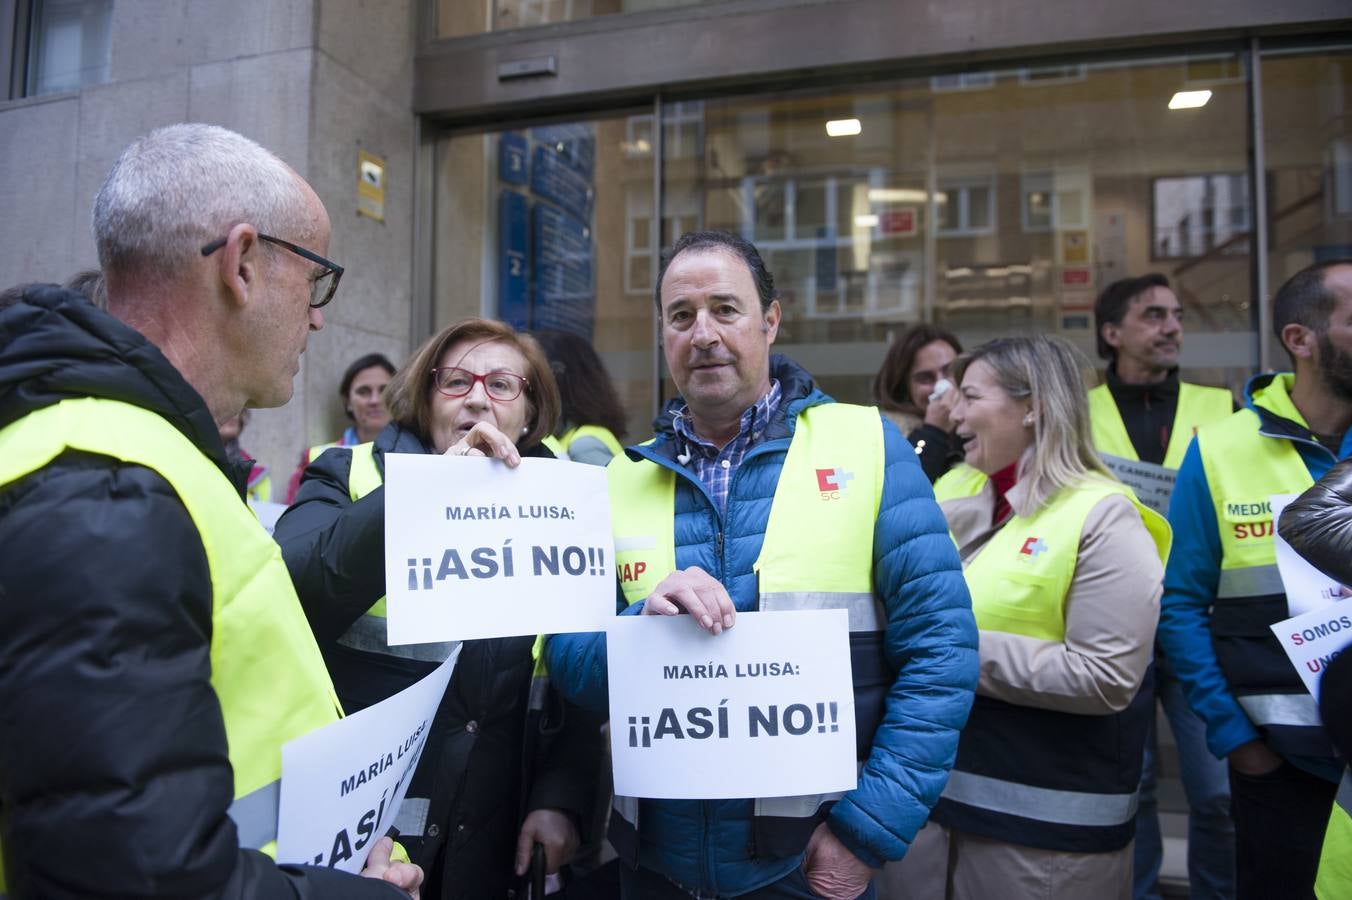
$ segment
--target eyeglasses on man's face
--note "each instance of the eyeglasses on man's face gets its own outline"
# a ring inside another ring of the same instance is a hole
[[[259,240],[279,246],[321,267],[310,279],[311,298],[309,304],[311,308],[321,308],[332,300],[343,272],[343,267],[319,255],[288,241],[259,232],[257,236]],[[202,247],[200,252],[204,256],[209,256],[227,243],[228,238],[221,238]]]
[[[436,389],[445,396],[456,398],[467,395],[477,382],[482,382],[487,394],[491,399],[503,402],[515,400],[529,384],[526,378],[509,372],[492,372],[485,374],[477,374],[459,367],[440,367],[432,370],[432,375]]]

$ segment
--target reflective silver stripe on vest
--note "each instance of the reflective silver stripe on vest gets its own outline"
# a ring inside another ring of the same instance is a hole
[[[1277,566],[1269,565],[1238,568],[1221,570],[1217,593],[1217,599],[1223,599],[1234,597],[1255,597],[1274,594],[1284,594],[1285,590]]]
[[[387,618],[366,614],[356,621],[337,641],[341,645],[357,650],[377,653],[398,658],[437,663],[444,662],[460,642],[443,642],[392,646],[388,645],[387,628]]]
[[[1264,726],[1294,726],[1321,727],[1322,723],[1315,700],[1312,696],[1306,693],[1238,696],[1236,699],[1254,724]]]
[[[954,770],[942,794],[944,798],[978,808],[1055,824],[1104,827],[1121,825],[1131,820],[1137,809],[1138,794],[1100,794],[1035,787]]]
[[[400,836],[413,837],[423,837],[430,806],[430,798],[415,798],[406,796],[398,811],[392,824]]]
[[[239,846],[249,849],[260,849],[277,838],[279,804],[280,798],[280,778],[234,800],[227,811],[237,827]]]
[[[793,818],[808,818],[814,816],[822,804],[838,800],[844,796],[844,792],[766,798],[756,798],[754,802],[754,812],[756,816],[763,816]]]
[[[633,827],[637,830],[639,817],[639,798],[614,794],[612,800],[612,810]]]
[[[761,594],[759,610],[764,611],[792,611],[826,609],[846,609],[849,615],[849,632],[874,632],[882,630],[886,621],[881,604],[872,593],[828,592],[801,591],[797,592],[770,592]]]

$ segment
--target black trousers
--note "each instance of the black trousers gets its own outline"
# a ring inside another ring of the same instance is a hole
[[[1244,775],[1230,766],[1231,814],[1235,824],[1237,884],[1236,900],[1269,900],[1273,898],[1311,900],[1323,839],[1338,785],[1308,773],[1284,760],[1276,770],[1259,776]]]

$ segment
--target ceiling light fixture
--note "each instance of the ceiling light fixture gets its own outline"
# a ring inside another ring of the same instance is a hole
[[[861,123],[857,118],[834,120],[826,121],[826,131],[829,137],[853,136],[861,133]]]
[[[879,223],[879,216],[875,214],[863,214],[854,216],[854,225],[858,228],[871,228],[876,227]]]
[[[1195,91],[1179,91],[1174,94],[1168,104],[1168,108],[1172,110],[1198,108],[1205,106],[1213,94],[1210,90],[1199,90]]]

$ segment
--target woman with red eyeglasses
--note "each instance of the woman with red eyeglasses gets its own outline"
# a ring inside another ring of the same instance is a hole
[[[391,421],[370,444],[329,450],[310,465],[294,503],[276,525],[276,537],[345,709],[351,713],[391,696],[431,672],[455,648],[453,643],[389,647],[385,633],[384,512],[383,467],[386,453],[428,453],[495,457],[515,467],[523,456],[551,456],[541,442],[558,426],[560,395],[546,358],[533,340],[501,322],[467,318],[424,343],[386,389]],[[582,826],[591,820],[602,741],[602,719],[551,696],[544,704],[530,704],[533,636],[466,641],[397,822],[400,841],[428,875],[421,892],[425,898],[489,898],[509,896],[536,843],[544,845],[547,871],[556,873],[579,846]]]

